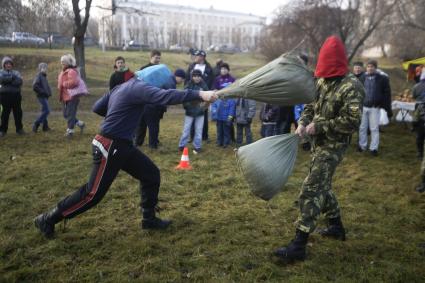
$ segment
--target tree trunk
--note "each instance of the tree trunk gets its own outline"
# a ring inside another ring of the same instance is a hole
[[[74,52],[76,60],[77,66],[79,66],[80,70],[80,74],[83,80],[86,80],[85,63],[85,52],[84,39],[84,35],[82,36],[75,36],[74,48]]]

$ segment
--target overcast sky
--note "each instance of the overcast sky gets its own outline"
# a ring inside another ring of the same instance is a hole
[[[216,9],[221,10],[234,11],[244,13],[251,13],[260,16],[265,16],[270,18],[273,14],[274,10],[280,6],[288,2],[290,0],[250,0],[252,1],[244,0],[190,0],[149,0],[152,2],[156,2],[161,3],[178,5],[191,6],[197,8],[208,8],[212,6]],[[93,5],[99,4],[99,1],[94,0]]]

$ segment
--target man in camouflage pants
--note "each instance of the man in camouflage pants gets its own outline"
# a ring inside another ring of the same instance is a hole
[[[296,133],[302,137],[308,134],[312,139],[312,157],[308,175],[303,183],[299,199],[300,214],[298,219],[295,239],[286,246],[275,251],[276,256],[286,262],[291,262],[305,259],[308,236],[315,230],[320,213],[325,214],[329,224],[327,228],[321,231],[321,235],[345,240],[345,231],[341,221],[339,205],[335,195],[332,191],[332,178],[336,168],[343,158],[351,134],[357,131],[361,120],[361,107],[364,95],[364,88],[355,76],[348,73],[348,63],[344,46],[339,38],[332,36],[327,39],[321,48],[315,73],[317,96],[313,103],[306,105],[303,113],[298,122]]]

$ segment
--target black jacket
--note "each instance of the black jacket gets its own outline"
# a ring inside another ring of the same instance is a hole
[[[52,94],[51,89],[48,83],[46,74],[44,73],[39,72],[34,79],[33,84],[33,89],[39,98],[47,98],[51,96]]]
[[[215,80],[213,69],[210,64],[206,61],[205,62],[205,70],[203,74],[203,80],[207,85],[209,89],[212,89],[213,88],[214,78]],[[190,81],[192,76],[192,72],[197,63],[193,63],[189,65],[188,70],[186,75],[185,84],[186,84]]]
[[[20,95],[21,91],[21,87],[23,82],[19,72],[18,72],[14,70],[8,71],[3,69],[1,70],[0,71],[0,95]]]
[[[375,88],[374,95],[372,99],[372,102],[367,105],[363,104],[363,106],[368,107],[376,107],[383,108],[387,113],[389,117],[392,117],[391,100],[391,89],[388,77],[377,72],[375,74]],[[359,79],[364,85],[367,78],[367,75],[359,77]]]
[[[134,77],[134,73],[128,69],[124,71],[116,71],[112,74],[110,78],[109,85],[110,90],[111,90],[116,86],[121,84],[127,81],[133,77]]]

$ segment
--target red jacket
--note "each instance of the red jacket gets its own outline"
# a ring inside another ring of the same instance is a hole
[[[66,102],[72,100],[72,97],[69,95],[68,90],[77,87],[79,82],[79,74],[75,68],[67,68],[66,70],[62,71],[59,75],[58,80],[59,100],[62,102]]]

